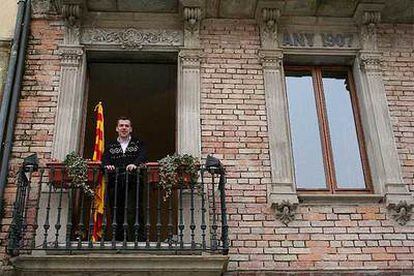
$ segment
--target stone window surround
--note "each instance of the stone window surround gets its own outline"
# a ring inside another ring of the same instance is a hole
[[[396,219],[400,224],[404,224],[411,218],[409,213],[413,206],[413,197],[402,180],[402,174],[393,134],[381,69],[381,53],[377,51],[376,38],[376,25],[380,19],[377,7],[362,6],[356,11],[354,20],[358,23],[361,44],[359,49],[354,50],[338,49],[308,49],[303,48],[289,49],[280,47],[277,38],[279,28],[278,23],[282,8],[276,5],[266,7],[260,6],[256,15],[260,29],[261,43],[259,54],[262,61],[269,137],[269,144],[272,180],[268,192],[268,201],[275,209],[277,218],[286,224],[294,219],[294,211],[299,202],[314,203],[341,203],[385,202],[387,207],[393,212]],[[283,66],[284,60],[293,58],[297,65],[310,64],[319,64],[320,60],[311,59],[315,56],[322,57],[331,64],[346,65],[351,66],[353,73],[360,109],[362,124],[374,190],[372,194],[359,194],[355,193],[339,194],[297,194],[294,176],[294,169],[285,80]]]

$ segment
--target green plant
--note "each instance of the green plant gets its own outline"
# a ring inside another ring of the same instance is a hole
[[[159,184],[163,189],[165,191],[164,200],[170,196],[172,192],[173,187],[179,187],[180,183],[190,183],[196,187],[199,191],[201,187],[197,184],[198,174],[200,163],[198,159],[188,154],[176,154],[172,155],[168,155],[160,160],[159,161],[159,178],[160,176]]]
[[[84,191],[85,194],[92,197],[94,194],[94,192],[88,184],[88,168],[87,161],[82,157],[75,152],[71,152],[65,157],[64,164],[67,170],[68,176],[71,180],[71,184],[73,187],[80,188]]]

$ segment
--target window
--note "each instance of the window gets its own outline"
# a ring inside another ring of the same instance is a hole
[[[356,191],[367,192],[371,190],[371,184],[366,153],[364,145],[363,134],[359,116],[357,99],[353,83],[351,70],[347,68],[329,67],[286,67],[285,71],[291,132],[296,184],[298,190],[326,191],[332,193],[348,191]]]

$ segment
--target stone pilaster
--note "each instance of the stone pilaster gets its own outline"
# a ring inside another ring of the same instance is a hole
[[[68,152],[79,150],[80,139],[82,111],[84,96],[84,90],[83,88],[84,82],[85,55],[83,48],[83,46],[69,46],[61,45],[59,48],[59,52],[61,59],[61,76],[59,90],[58,103],[55,128],[53,150],[53,157],[59,160],[63,160]]]
[[[283,54],[281,50],[261,50],[260,55],[262,61],[264,80],[266,103],[269,138],[270,159],[271,163],[272,183],[271,190],[268,196],[270,201],[276,207],[284,202],[288,202],[294,205],[298,203],[293,175],[293,162],[288,113],[287,95],[285,89],[285,83],[283,71]]]
[[[187,153],[196,156],[201,156],[201,127],[200,114],[201,88],[200,65],[202,52],[200,48],[200,38],[199,34],[202,16],[202,1],[195,1],[185,0],[181,2],[182,7],[184,42],[184,47],[179,51],[178,70],[179,70],[177,106],[177,127],[178,131],[177,144],[177,151],[180,153]]]
[[[283,52],[278,43],[278,20],[282,13],[283,3],[280,1],[258,1],[258,5],[256,11],[256,20],[260,28],[261,48],[259,52],[263,71],[269,141],[269,150],[271,166],[271,185],[268,194],[268,199],[274,209],[276,218],[286,224],[294,219],[295,210],[298,203],[294,179],[292,149],[290,133],[287,98],[283,68]]]
[[[80,16],[82,8],[81,1],[77,0],[63,0],[60,7],[62,15],[65,21],[65,31],[63,44],[59,46],[59,53],[61,61],[60,83],[55,128],[52,157],[62,161],[65,158],[66,154],[72,151],[78,151],[80,143],[84,94],[84,89],[86,62],[84,47],[80,45]]]
[[[187,153],[196,156],[201,156],[201,136],[200,113],[200,95],[201,91],[200,86],[200,67],[201,51],[196,49],[182,49],[179,54],[179,85],[177,101],[177,126],[178,132],[177,149],[179,153]]]
[[[376,183],[381,183],[383,188],[382,192],[385,196],[387,206],[391,208],[395,207],[404,202],[411,206],[413,205],[413,199],[402,179],[401,168],[393,136],[393,131],[391,123],[382,75],[381,64],[381,54],[369,51],[360,51],[358,61],[362,75],[362,82],[363,90],[366,95],[363,104],[370,104],[372,112],[365,114],[367,117],[366,123],[373,131],[368,132],[374,137],[367,137],[368,143],[375,154],[375,160],[372,160],[371,165],[374,165],[376,170],[373,181]]]
[[[367,150],[369,153],[370,164],[375,192],[385,196],[385,201],[388,208],[393,212],[397,214],[396,218],[399,223],[403,224],[408,221],[414,202],[413,198],[409,191],[407,186],[402,182],[402,173],[394,138],[393,131],[386,96],[385,88],[382,76],[381,60],[382,56],[378,51],[377,32],[377,26],[380,21],[380,12],[383,7],[381,4],[363,3],[366,1],[362,1],[357,7],[354,18],[359,26],[361,49],[357,57],[354,67],[354,74],[359,93],[360,103],[362,106],[362,121],[366,135]]]

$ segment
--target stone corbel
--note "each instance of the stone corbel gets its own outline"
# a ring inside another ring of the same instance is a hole
[[[199,35],[200,27],[202,16],[202,9],[199,7],[184,7],[183,9],[184,23],[184,47],[191,48],[198,48],[200,45],[200,40]]]
[[[62,0],[50,0],[51,4],[51,9],[53,9],[56,13],[61,14],[62,14]]]
[[[275,8],[263,8],[261,17],[260,28],[260,34],[262,49],[274,49],[278,48],[278,41],[277,36],[278,28],[277,30],[278,24],[278,20],[280,16],[280,10]]]
[[[392,204],[388,205],[388,210],[392,213],[393,217],[400,225],[404,225],[411,219],[412,211],[414,204],[410,203],[412,204],[407,203],[407,201],[401,201],[397,204]]]
[[[354,19],[359,27],[360,43],[362,50],[375,51],[378,49],[377,42],[377,26],[380,22],[381,18],[381,12],[385,5],[385,0],[360,0],[356,8],[354,15]]]
[[[360,39],[361,45],[364,50],[376,51],[378,50],[377,43],[377,26],[380,21],[381,17],[381,15],[379,11],[365,11],[362,15],[360,27]]]
[[[282,202],[274,204],[275,214],[276,218],[286,225],[287,225],[292,221],[294,220],[297,206],[297,203],[291,203],[290,201],[284,200]]]
[[[69,45],[80,45],[80,34],[81,16],[83,5],[83,1],[79,0],[62,0],[61,7],[61,11],[63,17],[65,22],[64,44]],[[57,8],[60,7],[58,4]]]

